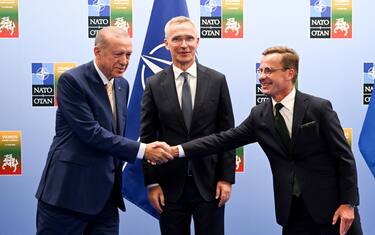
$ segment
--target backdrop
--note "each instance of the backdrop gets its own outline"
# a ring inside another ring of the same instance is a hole
[[[301,57],[298,88],[302,91],[331,100],[343,127],[352,129],[352,147],[357,164],[360,196],[360,212],[364,234],[375,234],[373,222],[375,215],[375,194],[374,179],[366,165],[358,149],[358,139],[367,107],[364,103],[364,84],[371,83],[374,75],[373,70],[367,70],[375,61],[375,53],[373,28],[375,1],[369,0],[353,0],[349,22],[332,21],[342,33],[347,29],[349,38],[333,38],[317,39],[312,36],[326,36],[323,31],[311,33],[310,26],[313,9],[323,12],[331,1],[271,0],[243,0],[243,20],[240,24],[243,36],[239,38],[201,38],[198,55],[200,63],[216,69],[227,75],[236,121],[236,125],[247,117],[252,106],[256,105],[256,65],[259,61],[261,53],[266,47],[277,45],[286,45],[295,49]],[[35,218],[37,201],[34,196],[45,163],[48,150],[54,134],[55,106],[38,106],[32,87],[38,84],[36,76],[44,75],[45,71],[35,70],[40,63],[51,63],[55,65],[62,62],[81,64],[93,59],[93,39],[89,38],[88,24],[89,8],[87,1],[65,0],[41,0],[25,1],[21,0],[18,4],[18,15],[19,37],[0,37],[0,131],[21,131],[22,135],[21,147],[22,151],[18,167],[22,166],[22,175],[0,175],[0,235],[20,235],[35,234]],[[271,172],[268,161],[263,152],[257,144],[244,146],[245,173],[238,173],[231,198],[227,204],[225,226],[226,234],[233,235],[257,234],[264,235],[281,234],[281,229],[276,223],[275,219]],[[129,67],[125,74],[131,86],[133,85],[154,0],[133,0],[131,7],[134,50]],[[127,201],[127,212],[121,213],[120,224],[121,234],[159,234],[158,221]],[[203,5],[206,1],[186,0],[190,16],[199,28]],[[10,32],[13,27],[1,14],[5,10],[0,8],[0,36],[6,31]],[[4,156],[0,155],[0,167],[7,167]],[[352,0],[335,0],[344,4]]]

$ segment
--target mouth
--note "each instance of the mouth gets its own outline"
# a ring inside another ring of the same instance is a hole
[[[185,56],[190,55],[190,52],[185,51],[187,52],[183,51],[185,52],[180,52],[178,53],[182,56]]]
[[[261,87],[262,89],[266,89],[270,87],[271,85],[272,87],[272,82],[261,81],[261,83],[260,81]]]
[[[116,67],[117,70],[124,71],[126,70],[126,66],[122,66],[120,67]]]

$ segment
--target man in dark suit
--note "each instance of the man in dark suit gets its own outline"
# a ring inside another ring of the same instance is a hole
[[[142,102],[141,123],[141,141],[147,143],[158,140],[164,141],[171,145],[179,144],[199,137],[229,129],[234,126],[234,120],[228,88],[224,75],[200,64],[195,61],[195,56],[199,41],[196,28],[189,18],[179,16],[172,19],[165,25],[165,45],[171,54],[173,65],[152,76],[147,83]],[[224,234],[224,203],[230,198],[231,186],[235,179],[235,155],[233,150],[221,153],[209,155],[201,159],[177,159],[163,165],[152,165],[144,161],[145,183],[149,191],[149,199],[151,203],[160,213],[160,228],[163,235],[189,235],[192,216],[194,219],[195,235]]]
[[[277,221],[283,228],[283,234],[287,235],[296,234],[326,235],[341,234],[362,234],[358,212],[356,207],[359,203],[356,166],[352,152],[346,140],[336,112],[332,108],[331,103],[327,100],[303,93],[295,89],[298,72],[299,57],[294,50],[286,47],[271,47],[264,51],[260,66],[258,71],[262,92],[270,97],[269,100],[253,108],[249,116],[240,126],[221,133],[212,135],[183,144],[180,151],[176,147],[172,148],[175,156],[179,151],[182,158],[192,159],[219,151],[223,151],[254,142],[259,143],[269,159],[273,176],[276,215]]]
[[[132,52],[132,43],[126,32],[116,27],[108,27],[99,31],[95,40],[95,60],[77,67],[62,74],[57,86],[58,92],[58,108],[56,114],[56,134],[51,145],[46,164],[36,195],[38,200],[37,217],[37,234],[118,234],[119,226],[119,217],[117,208],[125,210],[121,192],[122,184],[122,169],[123,161],[132,162],[137,158],[144,158],[161,163],[173,157],[163,149],[169,147],[164,143],[142,144],[123,137],[126,119],[127,105],[129,90],[128,83],[122,76],[128,65],[130,56]]]

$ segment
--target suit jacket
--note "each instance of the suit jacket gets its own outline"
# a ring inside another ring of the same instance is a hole
[[[149,143],[157,140],[164,141],[171,145],[176,145],[193,139],[222,131],[233,127],[234,123],[233,113],[228,88],[224,75],[216,71],[198,64],[197,65],[197,84],[195,102],[190,130],[186,127],[178,100],[173,70],[171,66],[151,77],[148,82],[143,97],[142,104],[140,137],[142,142]],[[203,198],[208,201],[214,199],[216,185],[219,180],[224,180],[231,183],[235,182],[235,158],[234,151],[229,151],[218,154],[213,154],[203,158],[191,159],[192,172],[195,182],[200,193]],[[157,183],[161,186],[167,201],[175,202],[182,194],[187,175],[187,159],[176,159],[162,165],[152,166],[144,161],[144,172],[146,185]]]
[[[125,210],[124,204],[121,193],[122,175],[122,161],[134,162],[139,148],[139,143],[122,137],[125,126],[129,88],[127,81],[122,78],[115,78],[114,82],[117,114],[117,131],[113,128],[115,127],[110,104],[104,85],[96,70],[92,61],[62,74],[58,82],[58,108],[56,112],[56,133],[49,151],[46,163],[36,195],[39,200],[52,205],[88,214],[96,214],[104,207],[114,191],[115,201],[120,209]]]
[[[302,193],[301,195],[313,219],[318,223],[324,224],[331,223],[334,213],[340,204],[349,204],[358,205],[359,201],[357,185],[357,175],[354,157],[346,140],[338,118],[329,101],[297,91],[295,98],[291,144],[290,151],[283,145],[280,137],[276,131],[273,118],[273,108],[271,99],[253,108],[249,116],[240,126],[219,134],[196,140],[182,145],[187,157],[194,157],[234,148],[249,143],[258,142],[268,157],[272,169],[277,222],[281,225],[286,225],[288,219],[292,196],[292,185],[293,175],[296,174]]]

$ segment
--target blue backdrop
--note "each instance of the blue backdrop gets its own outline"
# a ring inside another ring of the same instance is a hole
[[[226,74],[230,91],[237,125],[244,120],[255,103],[255,65],[259,60],[261,52],[267,47],[274,45],[287,45],[295,49],[301,57],[299,77],[299,90],[330,99],[340,118],[342,126],[353,129],[353,151],[357,162],[360,196],[360,210],[364,234],[375,234],[373,223],[375,216],[375,194],[374,179],[359,151],[357,143],[367,107],[362,104],[363,92],[363,65],[367,62],[375,63],[375,35],[371,32],[374,19],[375,0],[353,0],[353,39],[309,39],[310,1],[290,0],[270,0],[264,1],[244,0],[244,37],[240,39],[201,39],[198,57],[201,63],[218,70]],[[80,64],[93,59],[93,40],[88,38],[88,2],[71,0],[59,1],[32,0],[19,2],[20,35],[18,39],[0,39],[0,131],[11,130],[22,130],[22,150],[23,172],[22,176],[0,176],[0,235],[26,235],[35,233],[36,200],[34,196],[45,162],[48,149],[54,134],[55,107],[32,107],[32,84],[31,63],[42,63],[74,62]],[[268,162],[263,152],[257,144],[245,146],[246,172],[238,174],[231,198],[226,208],[226,234],[233,235],[258,234],[262,235],[281,234],[281,229],[275,222],[271,171]],[[125,75],[132,86],[134,82],[152,7],[153,0],[133,1],[133,37],[134,49],[129,68]],[[126,213],[121,213],[120,234],[159,234],[157,220],[128,202]],[[190,16],[199,27],[200,8],[199,0],[186,0]]]

